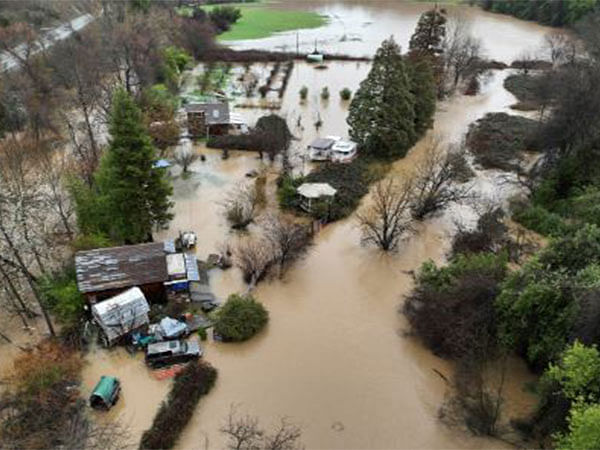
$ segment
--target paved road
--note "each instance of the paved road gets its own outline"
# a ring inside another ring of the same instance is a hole
[[[37,54],[41,49],[50,47],[56,42],[64,39],[68,37],[74,32],[84,28],[96,18],[90,14],[84,14],[74,19],[47,32],[37,45],[33,52]],[[4,52],[0,54],[0,72],[6,72],[18,68],[19,64],[18,59],[11,55]],[[27,44],[21,44],[15,48],[16,52],[21,55],[25,56],[27,49]]]

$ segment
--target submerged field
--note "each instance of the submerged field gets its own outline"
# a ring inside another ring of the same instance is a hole
[[[264,38],[269,36],[276,32],[288,31],[298,29],[313,28],[317,28],[325,24],[326,18],[312,11],[304,11],[273,8],[265,4],[241,4],[236,5],[242,12],[242,16],[240,20],[232,26],[230,30],[220,35],[218,40],[227,41]]]

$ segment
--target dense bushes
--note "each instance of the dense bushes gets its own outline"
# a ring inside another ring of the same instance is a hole
[[[546,236],[558,236],[566,232],[568,227],[562,218],[557,214],[549,211],[542,206],[525,204],[518,204],[513,207],[512,216],[514,220],[529,229]]]
[[[201,397],[211,391],[217,378],[217,370],[205,362],[192,362],[187,365],[183,371],[176,375],[172,388],[166,401],[162,403],[153,421],[151,428],[143,433],[140,444],[141,449],[165,449],[174,447],[181,433],[191,418]]]
[[[519,1],[493,0],[479,0],[479,4],[485,9],[500,13],[509,14],[521,19],[532,20],[545,25],[558,26],[573,24],[596,7],[597,3],[596,0],[585,0],[561,2],[553,0]]]
[[[490,113],[471,125],[467,134],[466,141],[477,162],[487,169],[496,168],[508,171],[519,169],[520,152],[530,150],[537,150],[539,147],[534,135],[538,125],[536,121],[518,116],[512,116],[505,113]]]
[[[256,334],[267,324],[269,317],[267,311],[261,303],[256,301],[251,295],[244,296],[233,294],[228,299],[226,303],[216,312],[215,317],[216,321],[214,329],[224,340],[237,342],[247,340]]]
[[[327,205],[323,208],[317,208],[312,213],[315,218],[327,221],[335,221],[346,217],[352,213],[358,205],[361,199],[368,191],[370,183],[374,181],[377,176],[370,168],[369,162],[364,158],[357,158],[349,164],[342,164],[326,163],[305,177],[304,181],[310,183],[328,183],[335,188],[337,192],[331,205]]]
[[[597,336],[600,325],[588,322],[596,317],[587,307],[582,309],[586,302],[586,298],[597,290],[600,280],[600,275],[596,268],[600,258],[600,229],[594,226],[586,226],[575,233],[556,239],[534,259],[529,262],[520,270],[510,275],[507,279],[497,303],[501,324],[501,335],[506,344],[518,350],[534,368],[542,369],[550,362],[557,358],[571,339],[585,337],[579,334],[584,331],[587,336]],[[596,296],[588,301],[595,302]]]
[[[500,291],[500,284],[506,272],[506,260],[505,256],[486,253],[459,255],[446,267],[437,267],[430,261],[423,265],[416,281],[416,287],[406,301],[404,309],[414,332],[433,352],[439,355],[458,359],[462,358],[480,360],[493,354],[496,349],[496,314],[493,302]]]

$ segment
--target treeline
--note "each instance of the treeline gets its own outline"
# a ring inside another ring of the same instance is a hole
[[[477,0],[483,9],[494,12],[512,15],[521,19],[535,21],[545,25],[556,26],[558,27],[573,24],[592,11],[598,6],[598,0]]]
[[[528,446],[572,449],[600,447],[600,355],[597,347],[600,343],[600,220],[598,206],[600,179],[600,134],[598,130],[600,97],[596,88],[600,75],[598,23],[600,13],[594,13],[575,26],[586,47],[585,54],[572,54],[573,45],[565,37],[548,39],[557,68],[542,74],[527,74],[527,84],[543,119],[536,129],[535,139],[543,153],[539,163],[522,177],[523,184],[531,190],[530,198],[513,202],[513,219],[550,238],[547,246],[526,261],[520,257],[523,242],[508,235],[500,216],[488,212],[481,217],[478,227],[472,232],[460,231],[455,240],[448,264],[442,268],[427,262],[420,271],[415,289],[406,302],[405,310],[414,331],[436,354],[458,361],[458,369],[452,380],[454,396],[445,411],[444,417],[460,417],[474,432],[505,437],[517,430]],[[501,423],[502,391],[507,356],[513,353],[520,355],[541,378],[536,387],[539,403],[532,417],[509,424]],[[489,142],[489,151],[504,153],[503,143]],[[499,376],[489,378],[490,366]],[[509,265],[509,261],[518,261],[518,266]]]

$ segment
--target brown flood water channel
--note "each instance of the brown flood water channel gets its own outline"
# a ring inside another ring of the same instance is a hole
[[[290,270],[284,279],[264,282],[254,292],[270,311],[270,323],[264,332],[243,345],[207,342],[204,357],[219,370],[219,380],[209,395],[201,400],[197,410],[178,443],[179,448],[223,448],[224,440],[218,431],[233,404],[244,414],[257,415],[264,426],[269,426],[285,416],[303,429],[302,442],[309,448],[499,448],[507,445],[499,441],[480,438],[444,426],[436,416],[447,389],[444,381],[432,368],[451,376],[452,365],[436,357],[415,340],[402,336],[407,324],[397,310],[412,286],[411,272],[428,259],[443,262],[455,220],[462,208],[454,208],[450,212],[421,224],[393,256],[360,246],[360,234],[353,217],[326,227],[318,235],[308,256]],[[189,179],[174,176],[175,217],[169,229],[156,238],[174,237],[179,230],[192,229],[199,234],[198,256],[202,258],[217,250],[219,244],[232,238],[219,204],[232,186],[247,179],[244,174],[263,165],[253,152],[232,152],[228,160],[221,160],[219,152],[196,146],[207,160],[194,163]],[[317,134],[313,124],[319,113],[324,123],[319,135],[346,134],[347,105],[339,100],[338,91],[345,86],[355,91],[370,67],[365,63],[330,63],[328,69],[319,71],[306,64],[296,64],[280,111],[300,141],[294,146],[298,151]],[[135,441],[150,424],[158,406],[168,392],[171,382],[154,380],[139,357],[133,358],[121,349],[109,352],[99,349],[90,353],[84,373],[84,389],[91,389],[101,373],[120,377],[123,384],[122,402],[108,415],[129,425]],[[507,111],[516,99],[501,87],[507,72],[493,72],[477,97],[458,96],[440,104],[432,133],[441,136],[448,143],[460,141],[470,123],[488,112]],[[383,22],[371,25],[373,42],[363,50],[372,55],[380,39],[394,33],[404,47],[424,6],[395,2],[352,2],[326,2],[324,8],[344,17],[346,27],[382,18]],[[479,20],[475,30],[482,39],[489,57],[504,60],[516,58],[524,49],[536,49],[548,29],[505,17],[487,14],[472,8],[465,8],[469,17]],[[534,401],[524,390],[524,383],[533,379],[521,362],[515,360],[509,365],[508,415],[526,414]],[[213,290],[220,299],[245,289],[237,269],[210,272]],[[506,197],[493,172],[481,172],[476,184],[481,192],[501,199]],[[408,156],[394,165],[394,172],[410,171],[423,145],[418,143]],[[258,48],[289,40],[289,34],[242,44]],[[251,123],[266,111],[238,109]],[[297,92],[303,84],[309,87],[308,101],[301,106]],[[316,94],[326,85],[333,95],[324,103]],[[291,4],[312,9],[317,4],[308,2]],[[331,24],[323,28],[323,37],[332,33]],[[302,127],[296,127],[300,114]]]

